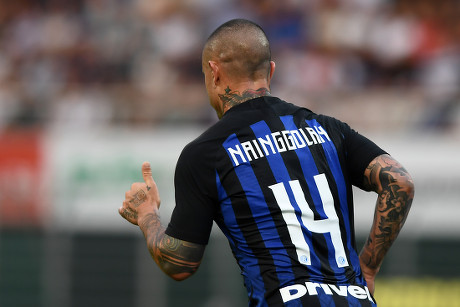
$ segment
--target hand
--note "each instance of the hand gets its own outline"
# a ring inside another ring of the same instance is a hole
[[[360,256],[360,267],[367,284],[367,286],[371,294],[374,295],[375,289],[375,278],[379,270],[378,269],[376,270],[371,268],[366,265],[364,260],[363,259],[361,254]]]
[[[139,225],[139,221],[144,214],[158,211],[160,204],[160,196],[155,181],[153,180],[151,168],[149,161],[142,164],[142,172],[144,183],[138,182],[132,184],[130,190],[125,193],[125,199],[122,206],[118,211],[121,216],[134,225]]]

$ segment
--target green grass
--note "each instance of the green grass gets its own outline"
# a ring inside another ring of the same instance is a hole
[[[460,307],[460,278],[450,279],[422,278],[418,279],[412,278],[381,278],[376,281],[375,297],[379,307]]]

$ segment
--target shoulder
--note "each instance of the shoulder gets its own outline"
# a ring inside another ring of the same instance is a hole
[[[311,112],[306,115],[307,123],[314,126],[318,125],[322,127],[330,136],[337,140],[347,139],[353,133],[353,129],[346,123],[334,117],[322,114],[318,114]]]
[[[219,147],[222,142],[222,133],[218,132],[222,129],[218,127],[220,126],[220,121],[213,125],[196,138],[190,142],[183,148],[179,158],[178,164],[190,164],[197,165],[203,163],[209,164],[214,158],[215,154]]]
[[[312,113],[314,114],[313,116],[319,123],[330,126],[331,127],[339,129],[347,129],[351,127],[346,123],[341,120],[334,117],[322,114],[316,114]]]
[[[265,101],[268,106],[276,113],[279,115],[282,114],[288,115],[291,114],[301,113],[305,115],[309,115],[314,114],[312,111],[304,107],[299,106],[283,100],[279,98],[275,97],[266,97]]]

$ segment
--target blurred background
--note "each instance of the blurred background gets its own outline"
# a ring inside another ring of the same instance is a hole
[[[150,258],[141,231],[119,218],[117,210],[132,182],[142,180],[140,166],[144,160],[150,161],[162,196],[162,218],[167,224],[174,204],[172,175],[181,148],[218,120],[206,97],[201,70],[201,49],[208,35],[220,24],[232,18],[241,17],[256,21],[265,29],[271,42],[273,60],[278,64],[272,85],[272,94],[312,110],[339,118],[375,141],[404,164],[413,176],[416,186],[416,197],[405,227],[386,259],[376,284],[376,298],[381,306],[460,306],[460,161],[460,2],[455,0],[67,0],[0,0],[0,306],[74,307],[81,306],[184,306],[227,307],[248,305],[243,283],[227,242],[218,231],[214,232],[197,275],[181,283],[173,282],[163,275]],[[376,195],[355,190],[358,249],[369,231]]]

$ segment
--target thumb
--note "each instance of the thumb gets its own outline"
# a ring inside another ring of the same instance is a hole
[[[151,167],[149,162],[144,162],[142,165],[142,172],[143,178],[148,187],[153,187],[155,184],[152,175]]]

